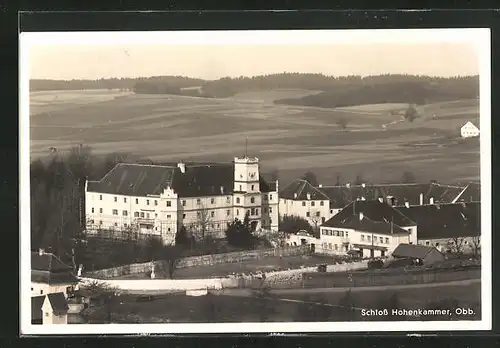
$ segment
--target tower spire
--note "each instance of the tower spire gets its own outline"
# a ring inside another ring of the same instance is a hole
[[[248,156],[248,139],[249,138],[245,137],[245,158],[249,157]]]

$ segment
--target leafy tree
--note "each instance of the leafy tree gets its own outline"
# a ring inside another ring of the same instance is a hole
[[[418,113],[415,107],[411,105],[406,109],[404,116],[404,118],[410,122],[412,122],[418,117]]]
[[[307,220],[301,217],[292,215],[287,215],[280,218],[279,227],[280,231],[287,233],[295,233],[301,230],[304,230],[310,233],[313,233],[313,228]]]
[[[411,172],[407,171],[405,171],[402,175],[401,179],[403,183],[416,183],[416,179],[415,175]]]
[[[250,248],[254,247],[255,243],[255,239],[253,235],[251,226],[249,220],[249,213],[246,213],[243,221],[236,218],[233,222],[229,223],[227,228],[225,232],[227,243],[235,247]]]
[[[307,181],[313,186],[318,186],[318,181],[316,175],[311,171],[307,171],[302,178],[302,179]]]

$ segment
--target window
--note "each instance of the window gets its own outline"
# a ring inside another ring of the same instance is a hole
[[[40,294],[43,294],[43,290],[40,290]]]
[[[49,317],[49,312],[45,312],[45,316],[48,317]]]
[[[155,218],[159,217],[158,216],[157,212],[156,214],[155,212]]]
[[[117,202],[117,197],[114,197],[114,202]]]
[[[255,198],[253,197],[251,197],[251,203],[255,203]]]
[[[183,217],[184,220],[186,218],[186,214],[184,212]]]
[[[167,230],[169,233],[171,230],[170,226]]]
[[[345,237],[348,237],[348,231],[345,231]]]
[[[272,213],[272,207],[269,207],[269,213]]]
[[[114,225],[116,227],[119,225],[115,222]]]
[[[324,206],[324,202],[322,201],[320,201],[320,206]]]
[[[334,246],[334,250],[337,251],[338,250],[338,246],[336,243]]]
[[[134,217],[139,217],[139,212],[134,212]]]
[[[332,249],[332,243],[328,243],[328,247],[331,251]]]
[[[124,226],[125,228],[129,226],[128,225],[127,223],[124,223]]]
[[[310,212],[306,212],[306,217],[310,217]]]
[[[263,213],[267,213],[268,212],[268,208],[264,207],[263,209]]]
[[[99,225],[103,225],[103,223],[101,219],[99,222]]]
[[[167,201],[166,204],[167,207],[171,207],[171,203],[173,203],[171,201]]]
[[[306,203],[304,202],[302,202],[302,206],[306,206]]]
[[[315,206],[315,202],[313,201],[311,201],[311,206]]]
[[[272,224],[272,219],[270,218],[269,220],[269,224]]]
[[[127,203],[127,198],[124,198],[124,203]]]
[[[103,212],[103,208],[100,208],[99,210],[102,215]]]
[[[251,208],[251,214],[252,216],[255,215],[255,208]]]
[[[251,185],[251,189],[253,192],[254,188],[254,185]]]
[[[201,200],[199,197],[197,200],[197,205],[200,205],[201,204]]]
[[[322,246],[323,249],[327,249],[328,244],[327,243],[323,243]]]
[[[429,243],[431,242],[427,241],[426,240],[425,245],[429,246],[431,244]]]
[[[239,185],[239,191],[242,192],[242,185]]]
[[[118,210],[117,209],[113,209],[112,212],[113,215],[118,215]]]
[[[318,212],[320,211],[316,212],[316,216],[319,217],[320,216],[320,212]]]
[[[186,201],[184,200],[182,200],[182,206],[186,206]]]
[[[247,210],[246,214],[250,215],[250,210]]]
[[[125,210],[122,212],[123,216],[128,216],[128,211]]]
[[[156,200],[154,200],[154,205],[157,206],[158,205],[158,201]]]
[[[361,241],[364,241],[366,239],[364,237],[366,236],[362,235],[361,236]]]
[[[138,204],[139,204],[139,199],[136,198],[135,203]]]
[[[269,195],[269,199],[272,200],[272,195]]]
[[[236,209],[236,215],[239,216],[239,209]]]
[[[236,203],[239,204],[240,203],[240,199],[238,196],[236,199]]]
[[[322,217],[321,219],[322,223],[325,223],[326,220],[325,217]]]
[[[259,210],[257,207],[255,210],[255,215],[259,216],[257,215],[259,215]]]
[[[220,227],[220,224],[217,224],[217,229],[221,228]]]
[[[226,197],[226,203],[230,203],[230,197]]]
[[[326,235],[326,231],[324,230],[322,230],[321,233],[322,235]]]
[[[150,217],[150,213],[146,213],[146,218],[149,219]]]
[[[149,200],[146,200],[146,204],[149,205]]]
[[[102,200],[102,196],[103,197],[101,194],[99,199]]]
[[[226,210],[226,216],[230,216],[230,210]]]
[[[94,220],[93,219],[89,221],[91,222],[89,223],[94,224]]]
[[[166,217],[168,218],[166,219],[168,219],[172,218],[171,217],[170,213],[169,215],[168,213]]]
[[[438,247],[439,247],[439,242],[435,243],[435,246]]]
[[[213,198],[211,198],[211,204],[214,204],[215,203],[215,199]]]
[[[367,236],[367,241],[370,242],[371,240],[371,236]]]
[[[211,217],[213,218],[215,215],[214,211],[211,211]]]
[[[144,218],[145,215],[144,212],[140,212],[140,217],[143,218]]]
[[[385,243],[388,244],[389,244],[389,238],[385,238]]]
[[[94,208],[91,208],[91,212],[94,213]]]

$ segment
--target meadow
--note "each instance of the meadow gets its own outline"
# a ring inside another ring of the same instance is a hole
[[[248,138],[248,154],[259,157],[263,172],[278,170],[280,179],[283,184],[300,176],[307,170],[314,171],[320,183],[333,184],[339,174],[343,182],[349,182],[359,175],[368,182],[398,181],[405,171],[413,172],[418,181],[462,182],[479,179],[479,141],[476,139],[452,146],[438,146],[439,139],[458,135],[460,126],[467,121],[479,122],[478,100],[466,100],[418,106],[420,117],[413,122],[401,121],[401,116],[390,113],[405,108],[405,104],[382,104],[333,109],[273,104],[274,100],[287,96],[293,98],[318,91],[285,90],[238,94],[230,98],[203,98],[168,95],[139,95],[115,91],[99,90],[95,91],[32,92],[30,96],[30,146],[32,159],[48,155],[50,146],[63,150],[80,143],[91,146],[95,153],[128,152],[159,162],[178,161],[231,161],[233,157],[245,154],[245,138]],[[337,124],[342,118],[347,121],[347,130],[342,130]],[[405,146],[411,143],[430,143],[436,146]]]

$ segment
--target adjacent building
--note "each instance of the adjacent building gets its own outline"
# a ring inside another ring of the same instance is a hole
[[[412,261],[412,263],[417,261],[421,265],[430,265],[436,263],[441,262],[445,260],[445,256],[439,251],[436,248],[428,246],[402,243],[394,250],[391,256],[396,259],[406,259]]]
[[[417,223],[418,227],[418,244],[434,247],[443,252],[447,251],[469,253],[479,253],[480,249],[481,223],[481,206],[480,202],[463,202],[459,203],[426,205],[422,206],[404,207],[397,208],[400,212]]]
[[[64,294],[60,292],[55,293],[50,293],[46,295],[34,296],[31,299],[32,314],[31,319],[32,324],[40,324],[44,325],[51,324],[68,324],[68,311],[69,309],[67,301]]]
[[[99,181],[88,181],[85,188],[86,203],[87,231],[94,231],[102,229],[119,231],[130,230],[141,234],[158,235],[167,244],[174,243],[177,230],[183,226],[197,235],[210,235],[215,238],[223,237],[227,224],[235,219],[242,219],[248,214],[253,230],[274,231],[278,229],[278,182],[269,183],[260,176],[259,161],[257,157],[235,157],[233,163],[223,164],[188,164],[183,162],[171,165],[118,164]]]
[[[347,254],[355,250],[364,257],[382,257],[390,255],[395,248],[402,243],[417,244],[417,224],[382,199],[371,201],[355,201],[347,206],[323,224],[320,228],[320,238],[318,242],[320,245],[314,248],[320,252],[328,254]]]
[[[460,130],[461,136],[462,138],[466,138],[477,137],[480,135],[480,131],[479,128],[470,121],[467,122],[467,123],[462,126]]]

